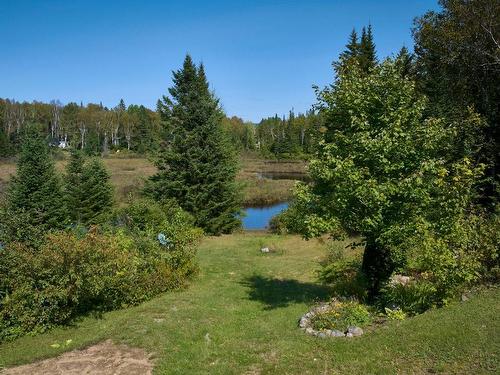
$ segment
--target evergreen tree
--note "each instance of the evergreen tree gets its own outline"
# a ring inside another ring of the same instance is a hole
[[[346,46],[346,50],[340,55],[340,59],[344,61],[350,60],[352,58],[356,58],[359,54],[360,50],[360,46],[356,30],[355,31],[354,27],[350,35],[348,43]]]
[[[2,229],[4,240],[35,241],[33,237],[41,234],[49,230],[63,228],[67,222],[67,213],[63,197],[60,181],[56,173],[54,163],[51,157],[47,143],[42,137],[29,131],[24,137],[18,163],[17,174],[13,178],[8,188],[5,210],[9,213],[2,218]],[[22,217],[22,223],[15,220]]]
[[[375,45],[373,38],[372,29],[371,25],[368,25],[368,28],[363,27],[362,32],[361,40],[359,46],[359,54],[358,59],[361,70],[366,73],[370,73],[377,64]]]
[[[81,204],[80,215],[80,222],[86,225],[95,224],[99,224],[105,221],[108,216],[113,205],[113,188],[110,182],[110,175],[106,169],[101,159],[95,158],[84,164],[81,176],[81,190],[83,197]]]
[[[218,100],[209,89],[203,65],[196,67],[188,54],[184,61],[183,68],[173,73],[174,86],[169,89],[170,97],[163,96],[162,103],[158,107],[162,119],[169,128],[156,161],[159,172],[150,179],[146,192],[156,199],[173,198],[187,211],[193,214],[197,225],[205,229],[207,233],[213,234],[228,233],[241,225],[239,217],[241,200],[238,186],[235,181],[237,170],[237,159],[228,137],[222,128],[223,115]]]
[[[69,217],[73,223],[81,223],[84,209],[83,204],[86,195],[82,185],[84,168],[84,157],[81,151],[75,149],[71,153],[71,157],[66,169],[66,175],[65,198],[69,214]]]
[[[124,112],[126,110],[126,106],[124,100],[122,99],[121,98],[117,107],[117,110],[120,112]]]
[[[413,76],[414,72],[414,55],[410,54],[407,48],[404,45],[400,50],[396,57],[396,66],[400,72],[401,76],[404,78],[409,78]]]

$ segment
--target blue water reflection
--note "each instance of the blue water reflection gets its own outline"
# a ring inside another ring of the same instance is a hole
[[[242,219],[243,223],[243,229],[248,230],[263,230],[268,228],[269,222],[271,218],[284,210],[288,207],[288,203],[284,202],[286,203],[281,203],[270,206],[262,207],[248,208],[244,209],[246,216]]]

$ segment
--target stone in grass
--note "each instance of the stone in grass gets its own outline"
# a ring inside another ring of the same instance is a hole
[[[349,332],[348,331],[345,335],[345,337],[353,337],[353,334]]]
[[[347,333],[353,334],[351,335],[353,336],[359,336],[363,335],[363,330],[359,327],[352,326],[348,327]]]
[[[262,247],[260,251],[263,253],[269,253],[270,251],[269,247]]]
[[[321,338],[325,338],[327,337],[326,333],[322,332],[318,333],[317,337]]]
[[[309,334],[313,334],[314,332],[314,331],[311,327],[307,327],[309,328],[306,328],[306,333]]]
[[[332,330],[331,336],[336,337],[344,337],[345,335],[344,333],[338,330]]]

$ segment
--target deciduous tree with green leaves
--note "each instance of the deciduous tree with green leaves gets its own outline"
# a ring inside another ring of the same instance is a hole
[[[368,76],[355,61],[346,69],[339,70],[336,80],[332,86],[318,93],[319,104],[325,117],[326,130],[316,159],[311,161],[309,169],[313,184],[299,186],[289,217],[289,227],[309,237],[325,234],[360,233],[365,243],[363,269],[369,280],[371,295],[375,295],[393,270],[406,264],[407,256],[400,245],[420,231],[422,227],[439,236],[451,231],[470,203],[472,184],[481,172],[481,167],[472,165],[470,159],[465,158],[451,162],[447,159],[454,132],[446,127],[443,120],[423,117],[428,100],[416,91],[413,82],[401,76],[398,62],[388,60],[373,69]]]

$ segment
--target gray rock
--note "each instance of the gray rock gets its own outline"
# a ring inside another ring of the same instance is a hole
[[[351,333],[353,337],[354,336],[359,336],[363,335],[363,330],[359,327],[352,326],[348,327],[348,333]]]
[[[462,302],[465,302],[469,300],[469,298],[466,294],[462,294],[461,299]]]
[[[321,338],[325,338],[328,336],[323,332],[319,332],[317,336]]]
[[[269,253],[270,251],[271,250],[267,247],[262,247],[260,251],[263,253]]]
[[[334,337],[344,337],[345,335],[344,333],[338,330],[332,330],[332,334],[330,334]]]
[[[345,334],[345,337],[353,337],[353,334],[349,332]]]
[[[310,334],[314,334],[315,331],[310,327],[309,327],[307,328],[306,329],[306,333]]]

